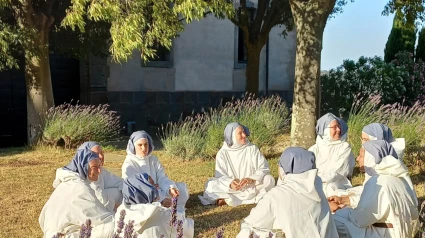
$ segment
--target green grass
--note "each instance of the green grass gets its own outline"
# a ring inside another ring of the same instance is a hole
[[[38,216],[43,206],[53,191],[52,184],[56,169],[65,165],[71,160],[74,153],[74,150],[64,150],[42,147],[35,149],[23,148],[0,149],[0,205],[2,212],[0,219],[0,237],[41,237],[42,234],[38,224]],[[187,204],[187,216],[195,220],[195,237],[215,237],[216,230],[220,227],[225,227],[225,237],[235,237],[239,231],[241,220],[248,215],[254,205],[242,206],[234,208],[227,207],[203,206],[199,201],[198,196],[204,191],[204,183],[214,174],[214,161],[208,160],[194,160],[187,162],[166,157],[164,152],[157,150],[156,154],[164,166],[169,177],[175,181],[187,183],[191,196]],[[425,193],[424,188],[425,174],[416,167],[410,172],[419,198],[423,200]],[[122,160],[108,161],[108,155],[104,166],[114,172],[120,174]],[[272,174],[276,179],[278,157],[276,152],[269,154],[268,160],[271,167]],[[363,181],[362,175],[356,174],[353,182],[358,185]],[[279,151],[283,151],[283,147],[287,146],[287,141],[279,141]],[[126,155],[124,150],[118,151],[114,150],[114,154]],[[288,135],[280,138],[287,139]]]

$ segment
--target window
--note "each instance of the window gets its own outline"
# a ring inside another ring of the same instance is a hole
[[[156,49],[156,54],[155,58],[149,59],[149,62],[142,62],[143,67],[171,67],[173,66],[172,57],[172,48],[169,50],[165,47],[156,42],[154,45],[154,49]]]
[[[247,61],[247,55],[246,48],[244,42],[244,33],[242,29],[238,27],[238,42],[237,47],[238,59],[238,63],[246,63]]]

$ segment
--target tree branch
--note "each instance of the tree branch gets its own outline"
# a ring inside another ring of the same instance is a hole
[[[267,9],[269,4],[269,0],[258,0],[258,7],[256,15],[251,27],[252,28],[250,28],[253,35],[257,35],[260,32],[261,28],[265,15],[266,9]]]

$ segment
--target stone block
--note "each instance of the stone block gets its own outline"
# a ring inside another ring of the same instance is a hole
[[[170,92],[169,95],[169,103],[172,104],[180,104],[184,103],[185,99],[184,101],[184,92]]]
[[[197,92],[184,92],[184,102],[187,103],[196,103],[198,101],[197,96]]]
[[[120,92],[109,91],[108,94],[108,100],[109,104],[116,103],[120,103]]]
[[[156,92],[156,103],[159,104],[165,104],[169,103],[169,92]]]
[[[146,102],[146,92],[138,91],[140,92],[134,92],[133,99],[134,103],[140,103],[142,104]]]

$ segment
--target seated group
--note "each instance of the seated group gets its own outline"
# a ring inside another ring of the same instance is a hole
[[[271,175],[268,163],[258,148],[247,139],[250,133],[248,128],[238,123],[230,123],[225,127],[223,147],[217,153],[214,178],[207,180],[204,194],[198,197],[203,205],[222,205],[237,206],[243,204],[257,204],[242,222],[240,232],[236,237],[250,237],[251,231],[260,237],[269,237],[269,232],[276,238],[280,233],[287,237],[366,237],[414,237],[418,221],[417,198],[406,167],[402,161],[405,141],[401,139],[394,139],[389,127],[375,122],[364,127],[362,133],[362,147],[357,158],[361,171],[366,172],[363,186],[353,187],[351,181],[355,160],[349,144],[346,140],[348,127],[342,119],[328,113],[318,120],[316,129],[317,135],[316,144],[308,150],[298,147],[289,147],[283,151],[278,164],[278,181]],[[134,231],[141,237],[176,237],[176,229],[170,229],[172,198],[178,198],[177,219],[183,221],[183,237],[194,237],[194,220],[185,217],[185,207],[189,194],[186,184],[173,182],[167,176],[157,157],[151,154],[154,148],[152,139],[144,130],[131,134],[127,147],[127,156],[122,166],[122,179],[103,169],[104,158],[101,146],[95,142],[87,142],[79,147],[73,160],[62,168],[57,169],[53,186],[55,190],[41,211],[39,222],[45,238],[51,238],[59,233],[66,237],[79,237],[80,225],[90,218],[92,227],[91,238],[113,237],[118,228],[119,217],[122,210],[126,211],[125,222],[134,221]]]

